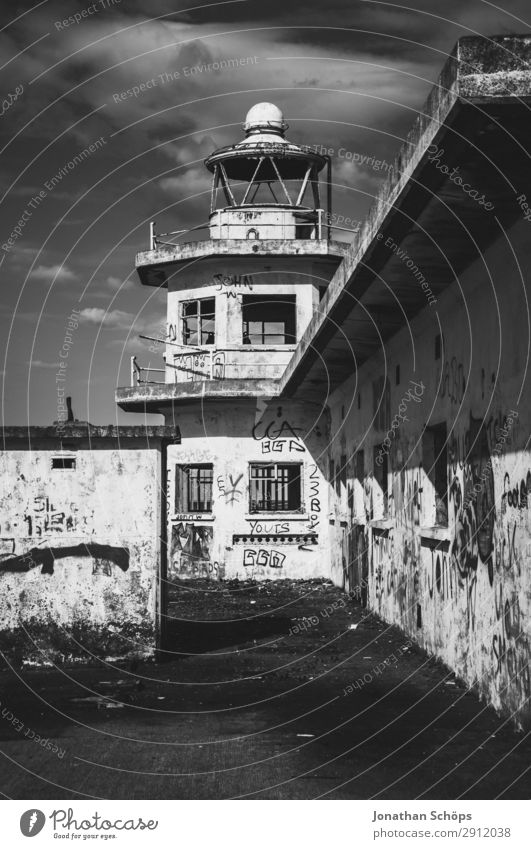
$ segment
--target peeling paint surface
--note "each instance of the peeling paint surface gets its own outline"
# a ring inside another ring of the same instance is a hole
[[[35,443],[32,450],[11,450],[0,453],[1,479],[11,481],[10,491],[3,490],[0,500],[0,583],[2,598],[2,645],[38,659],[50,652],[85,659],[92,652],[118,655],[151,653],[154,649],[156,628],[158,567],[160,556],[160,452],[156,449],[80,448],[68,454],[75,457],[75,469],[52,469],[52,459],[62,452],[40,449]]]

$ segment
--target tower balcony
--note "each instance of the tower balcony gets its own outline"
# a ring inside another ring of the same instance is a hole
[[[175,400],[183,401],[211,397],[253,397],[276,394],[279,380],[292,356],[296,345],[279,346],[252,346],[219,348],[215,347],[176,354],[170,364],[166,354],[164,368],[138,363],[136,355],[131,357],[130,386],[116,388],[115,398],[121,409],[135,412],[143,408],[154,408]]]
[[[221,240],[225,239],[244,240],[321,240],[329,237],[330,227],[324,210],[276,204],[263,204],[259,205],[247,205],[217,209],[211,213],[209,223],[211,239]]]
[[[201,383],[207,381],[216,381],[278,379],[283,373],[295,350],[296,345],[285,345],[281,346],[255,346],[195,349],[190,351],[173,354],[173,361],[169,362],[169,355],[164,355],[165,367],[154,367],[149,364],[143,365],[138,363],[136,355],[131,357],[130,386],[137,387],[148,384]]]

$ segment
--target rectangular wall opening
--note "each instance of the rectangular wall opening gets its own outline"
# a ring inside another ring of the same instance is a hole
[[[386,517],[388,510],[388,456],[378,445],[373,447],[373,466],[375,482],[382,500],[382,516],[377,518]]]
[[[76,466],[76,459],[72,457],[57,457],[52,457],[52,469],[63,470],[75,470]]]
[[[243,344],[259,346],[275,346],[295,344],[296,340],[296,297],[291,295],[243,295],[242,300],[242,340]]]
[[[213,464],[199,464],[195,465],[176,465],[175,490],[175,508],[177,513],[208,513],[212,511]]]
[[[200,299],[183,302],[181,306],[182,312],[182,344],[199,347],[206,345],[215,345],[215,298],[209,298],[207,299]]]
[[[434,426],[427,426],[423,434],[422,445],[422,451],[423,467],[427,477],[432,486],[434,497],[434,504],[435,524],[444,527],[448,526],[448,494],[447,471],[447,427],[445,422]]]
[[[282,511],[295,512],[301,510],[301,480],[302,464],[292,463],[286,464],[264,463],[252,463],[250,467],[250,512],[277,512]]]

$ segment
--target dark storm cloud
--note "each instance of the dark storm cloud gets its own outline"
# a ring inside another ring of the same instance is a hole
[[[16,308],[23,330],[11,332],[8,362],[56,362],[55,332],[87,286],[82,305],[86,319],[72,363],[75,394],[83,396],[91,352],[89,335],[102,321],[107,331],[98,344],[98,364],[91,378],[101,386],[95,420],[110,420],[114,415],[113,394],[122,347],[133,353],[138,325],[129,339],[131,315],[147,316],[144,328],[163,319],[163,297],[138,285],[119,285],[133,273],[135,251],[147,249],[148,221],[156,218],[158,230],[179,230],[204,222],[208,214],[209,176],[201,162],[214,148],[241,139],[244,115],[257,100],[276,101],[286,114],[292,140],[334,148],[335,209],[354,219],[363,219],[386,173],[349,160],[340,149],[392,162],[458,36],[480,32],[486,34],[529,31],[526,1],[510,2],[507,13],[488,2],[417,1],[418,10],[358,0],[280,0],[201,4],[171,0],[120,0],[83,15],[94,0],[51,0],[40,5],[30,2],[4,4],[0,32],[3,97],[23,85],[23,93],[0,120],[1,192],[14,185],[2,203],[4,229],[8,234],[35,194],[63,169],[63,177],[33,213],[14,251],[5,258],[1,271],[9,278],[7,320]],[[32,397],[39,410],[32,417],[40,422],[53,419],[53,395],[40,380]],[[256,57],[252,63],[220,72],[208,66],[228,58]],[[73,169],[67,166],[77,154],[101,136],[106,143]],[[24,389],[14,385],[20,404],[11,406],[13,423],[24,418]],[[28,315],[35,324],[42,312],[33,352],[29,350]],[[63,23],[77,13],[83,16],[78,23]]]

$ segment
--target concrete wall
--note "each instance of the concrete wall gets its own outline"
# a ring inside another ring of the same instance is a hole
[[[528,332],[527,304],[531,255],[528,223],[522,220],[463,273],[433,307],[428,307],[385,346],[385,357],[373,357],[330,398],[332,443],[328,452],[336,467],[347,459],[346,481],[329,483],[334,522],[330,525],[333,579],[359,592],[386,621],[395,623],[427,650],[443,660],[496,707],[514,715],[519,724],[530,725],[531,560],[529,543],[531,528],[531,460],[528,444],[531,403],[526,365]],[[448,528],[435,527],[435,499],[431,476],[432,462],[422,441],[425,425],[447,423]],[[384,518],[382,491],[375,476],[379,457],[388,454],[389,510]],[[441,358],[435,358],[435,337],[443,329]],[[363,451],[363,466],[359,457],[356,477],[356,453]],[[400,365],[400,384],[396,384],[396,365]]]
[[[201,380],[211,376],[215,379],[251,379],[259,377],[278,378],[284,370],[295,348],[295,344],[273,346],[268,344],[266,352],[258,346],[242,345],[242,297],[246,295],[276,296],[281,300],[283,295],[296,297],[296,335],[298,340],[306,328],[319,301],[319,285],[325,285],[329,279],[316,278],[312,261],[301,258],[295,270],[282,271],[264,270],[264,260],[219,257],[184,269],[173,276],[168,285],[166,340],[166,383]],[[195,354],[171,343],[182,344],[182,302],[198,298],[215,298],[216,321],[214,346],[202,346],[208,353]],[[210,372],[210,351],[214,356],[213,366]]]
[[[319,238],[319,229],[317,224],[309,223],[308,213],[314,212],[308,207],[290,207],[286,208],[276,205],[272,207],[254,207],[217,209],[209,216],[210,233],[211,239],[274,239]]]
[[[308,578],[324,575],[328,558],[327,500],[323,474],[323,454],[327,441],[327,420],[314,405],[287,404],[254,400],[247,402],[220,402],[179,410],[178,421],[182,442],[168,447],[168,578],[204,577],[234,579]],[[249,499],[249,462],[300,462],[302,479],[302,508],[300,512],[251,513]],[[213,513],[199,515],[181,514],[176,511],[175,492],[176,465],[213,463]]]
[[[0,494],[0,578],[2,646],[43,663],[48,656],[89,659],[92,652],[109,656],[152,654],[155,647],[160,539],[160,449],[112,447],[100,440],[86,443],[69,452],[39,447],[38,440],[32,440],[32,450],[9,449],[0,453],[0,477],[5,483]],[[75,469],[52,469],[52,457],[75,457]]]

